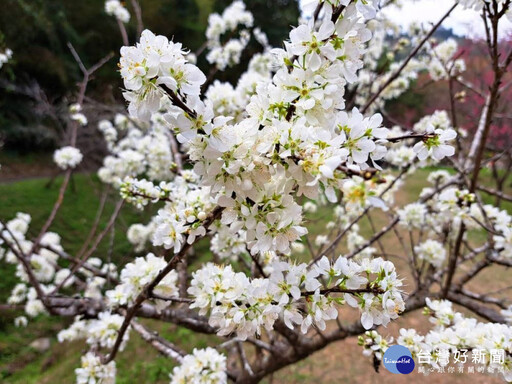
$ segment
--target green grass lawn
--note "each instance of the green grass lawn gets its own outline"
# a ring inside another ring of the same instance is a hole
[[[0,382],[8,384],[51,383],[74,383],[74,369],[79,365],[80,357],[86,348],[83,342],[59,344],[55,338],[57,331],[72,320],[41,316],[24,329],[17,329],[12,324],[12,320],[21,313],[2,313],[0,320]],[[74,176],[74,188],[68,188],[63,205],[51,229],[61,235],[64,249],[72,254],[79,250],[95,218],[102,191],[104,187],[95,176],[80,174]],[[20,211],[31,214],[32,220],[30,235],[34,237],[48,215],[58,193],[61,179],[57,179],[50,187],[46,187],[48,179],[35,179],[8,184],[0,184],[0,218],[7,221]],[[168,376],[174,365],[173,361],[159,355],[136,334],[132,332],[130,341],[125,351],[120,353],[117,360],[118,374],[117,383],[168,383]],[[140,212],[126,205],[115,227],[112,245],[112,260],[123,264],[133,259],[135,255],[125,236],[126,230],[132,222],[147,222],[152,212]],[[216,336],[202,336],[171,324],[161,324],[155,321],[144,321],[148,326],[170,340],[175,341],[189,352],[194,346],[201,347],[215,343]],[[423,187],[427,185],[426,178],[431,169],[423,169],[408,177],[406,184],[396,197],[399,206],[414,201]],[[311,358],[276,375],[279,382],[309,382],[313,381],[322,382],[321,378],[300,367],[308,365]],[[0,301],[4,303],[16,281],[12,267],[0,262]],[[321,208],[313,217],[319,225],[310,229],[311,237],[323,230],[325,224],[331,217],[331,209]],[[43,336],[52,338],[52,348],[41,355],[27,345],[35,339]],[[105,227],[118,197],[116,191],[111,191],[100,223],[99,230]],[[196,250],[198,264],[211,259],[207,240],[202,240]],[[105,259],[111,245],[112,238],[109,234],[100,245],[95,256]],[[361,220],[362,235],[368,236],[371,232],[368,220]],[[378,229],[387,220],[384,215],[374,215]],[[481,174],[484,184],[490,184],[490,174],[484,169]],[[485,202],[493,202],[495,198],[483,195]],[[512,211],[512,204],[506,203],[501,207]]]
[[[12,324],[14,317],[21,313],[2,313],[0,321],[0,382],[37,382],[41,372],[41,365],[48,366],[47,357],[35,355],[27,345],[36,338],[46,336],[54,336],[62,326],[62,320],[45,316],[41,316],[30,324],[27,328],[22,330],[15,328]],[[58,233],[62,238],[62,244],[67,252],[74,254],[80,249],[95,219],[104,187],[95,176],[76,174],[73,178],[73,182],[66,192],[63,204],[50,230]],[[51,210],[58,193],[62,179],[58,178],[48,187],[48,179],[35,179],[0,185],[0,218],[7,221],[15,216],[16,212],[30,213],[32,221],[29,231],[29,237],[35,236]],[[113,236],[109,233],[103,240],[94,255],[105,261],[112,245],[112,261],[125,262],[134,258],[133,249],[126,239],[126,230],[131,223],[147,221],[150,216],[150,212],[141,212],[125,205],[114,229]],[[0,302],[4,304],[17,280],[14,274],[14,266],[0,262]],[[119,194],[113,190],[109,193],[98,231],[105,228]],[[72,382],[71,377],[79,355],[77,347],[74,353],[67,355],[70,359],[67,379],[59,382]],[[19,366],[24,366],[28,361],[30,364],[10,378],[5,377]],[[67,366],[64,361],[59,360],[63,366]],[[63,369],[59,363],[59,370]],[[30,381],[31,376],[34,380]]]

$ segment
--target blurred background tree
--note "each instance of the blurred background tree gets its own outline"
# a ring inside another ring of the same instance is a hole
[[[14,56],[8,68],[4,68],[0,85],[0,135],[6,149],[21,152],[53,149],[58,142],[63,123],[60,118],[67,105],[73,102],[77,82],[81,79],[80,71],[67,46],[68,41],[73,44],[86,66],[90,66],[113,51],[116,56],[97,72],[93,81],[89,84],[88,95],[99,102],[110,104],[122,101],[120,77],[116,70],[121,38],[115,19],[104,12],[104,0],[3,0],[0,21],[3,44],[13,50]],[[203,44],[208,15],[212,12],[220,12],[232,2],[231,0],[139,0],[144,26],[159,34],[172,37],[194,52]],[[255,18],[255,24],[268,34],[271,44],[278,45],[288,34],[290,26],[296,24],[300,13],[297,0],[252,0],[245,3]],[[245,69],[251,55],[262,48],[253,43],[244,54],[244,59],[238,67],[223,74],[222,79],[234,82]],[[133,16],[126,26],[131,43],[136,41],[137,28],[131,2],[127,1],[125,5]],[[207,73],[209,66],[203,55],[197,64]]]

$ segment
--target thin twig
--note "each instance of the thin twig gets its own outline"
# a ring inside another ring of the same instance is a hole
[[[143,30],[143,26],[142,13],[141,8],[137,0],[131,0],[131,3],[135,13],[137,22],[137,36],[140,37]]]
[[[379,96],[393,81],[397,79],[400,74],[405,68],[409,62],[418,52],[444,21],[451,13],[456,7],[459,3],[455,3],[438,22],[439,23],[435,24],[429,32],[420,42],[416,47],[408,56],[402,63],[402,64],[388,79],[384,84],[380,86],[378,90],[372,95],[364,106],[360,112],[364,114],[367,110],[375,101]]]

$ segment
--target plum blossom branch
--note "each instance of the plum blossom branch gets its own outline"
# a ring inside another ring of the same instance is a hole
[[[122,339],[130,324],[132,319],[136,314],[139,308],[145,300],[151,296],[153,290],[158,284],[171,270],[175,269],[177,265],[188,251],[192,244],[186,243],[179,253],[173,256],[164,269],[160,271],[156,277],[150,282],[138,296],[132,306],[128,310],[124,319],[123,323],[119,329],[119,333],[113,348],[109,354],[101,359],[103,364],[107,364],[114,359],[121,345]],[[220,207],[216,207],[205,220],[203,225],[207,228],[219,217],[223,209]]]

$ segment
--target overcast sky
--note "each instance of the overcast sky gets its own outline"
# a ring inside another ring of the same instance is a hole
[[[389,16],[391,20],[402,26],[405,30],[412,22],[428,23],[429,22],[437,22],[447,11],[453,5],[453,1],[441,0],[424,0],[412,1],[408,0],[403,2],[404,6],[400,9],[394,6],[386,8],[384,12]],[[444,21],[443,26],[447,28],[452,28],[457,35],[469,37],[484,37],[483,23],[478,13],[471,10],[465,10],[458,6],[451,14],[449,18]],[[512,24],[504,17],[500,22],[502,25],[501,34],[512,34]]]

